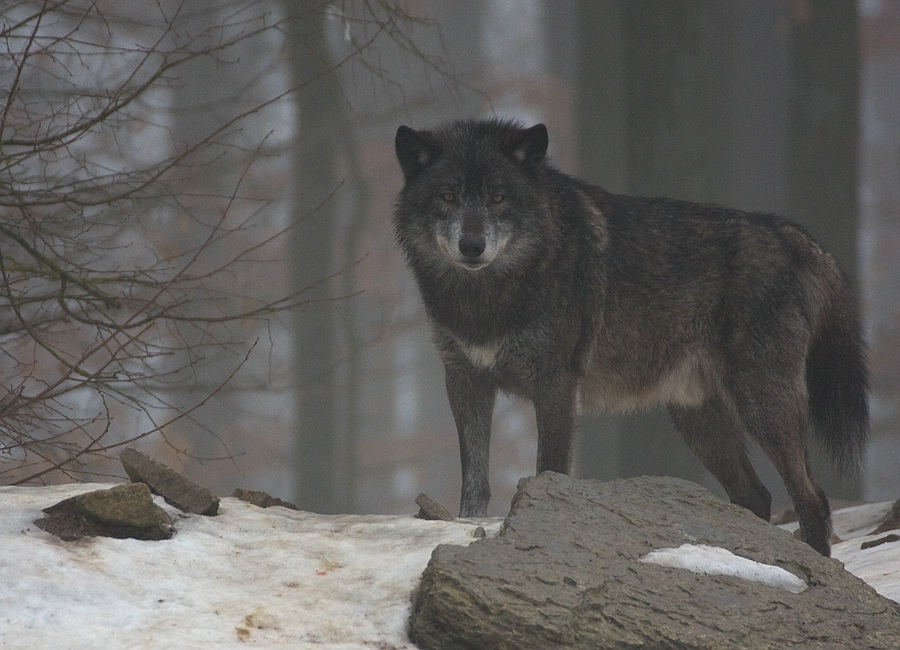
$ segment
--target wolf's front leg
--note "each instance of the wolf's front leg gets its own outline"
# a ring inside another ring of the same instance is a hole
[[[462,474],[460,517],[485,516],[490,499],[489,468],[490,429],[497,386],[483,374],[451,363],[445,366],[445,378],[447,394],[458,432]]]
[[[578,386],[576,378],[569,372],[561,371],[544,377],[539,381],[534,400],[538,433],[537,474],[548,470],[568,474],[571,468],[573,438],[576,416]]]

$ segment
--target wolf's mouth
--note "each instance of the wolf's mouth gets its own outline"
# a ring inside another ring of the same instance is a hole
[[[488,266],[489,262],[480,260],[464,260],[460,261],[457,261],[457,264],[463,268],[470,271],[477,271],[487,266]]]

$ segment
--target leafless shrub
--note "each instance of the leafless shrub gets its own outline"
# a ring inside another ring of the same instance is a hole
[[[249,2],[220,9],[221,21],[213,28],[187,14],[193,3],[160,3],[139,9],[115,2],[21,2],[4,10],[0,34],[6,60],[0,71],[0,397],[0,480],[17,483],[46,480],[55,473],[78,475],[83,460],[154,433],[164,435],[171,422],[187,417],[227,383],[248,356],[262,322],[302,300],[302,291],[247,285],[261,276],[252,269],[272,262],[287,225],[274,223],[265,194],[247,186],[259,181],[255,170],[273,151],[265,134],[256,137],[243,128],[250,117],[276,105],[286,91],[234,105],[194,139],[177,141],[171,102],[185,68],[200,61],[226,66],[249,42],[278,34],[278,17]],[[190,400],[173,399],[171,387],[189,387]],[[210,169],[220,180],[209,182]]]

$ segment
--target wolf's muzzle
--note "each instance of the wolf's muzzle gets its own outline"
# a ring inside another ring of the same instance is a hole
[[[486,242],[483,236],[475,234],[465,234],[460,239],[458,245],[459,252],[463,255],[465,263],[476,263],[484,252],[486,248]]]

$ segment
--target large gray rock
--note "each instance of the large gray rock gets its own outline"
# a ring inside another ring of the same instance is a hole
[[[410,628],[413,639],[421,648],[710,648],[900,648],[900,614],[895,604],[843,569],[838,561],[823,557],[786,532],[759,519],[744,509],[725,503],[701,487],[677,479],[648,477],[608,482],[577,480],[560,474],[548,473],[522,481],[500,535],[465,547],[444,545],[435,549],[415,600]],[[704,575],[688,570],[641,561],[654,549],[677,548],[685,544],[714,546],[760,563],[785,569],[801,590],[725,575]]]

